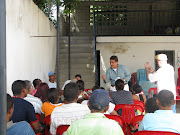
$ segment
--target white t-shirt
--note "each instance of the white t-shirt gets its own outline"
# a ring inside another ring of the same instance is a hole
[[[113,109],[114,111],[115,105],[113,103],[109,102],[109,109],[103,114],[108,114],[112,113]],[[86,105],[87,105],[87,104],[89,100],[85,100],[80,104]]]
[[[49,89],[50,88],[57,88],[57,83],[55,81],[54,83],[48,82]]]
[[[35,112],[36,113],[41,114],[41,108],[43,104],[41,100],[39,98],[32,96],[34,95],[27,94],[27,95],[24,99],[32,104],[34,108]]]
[[[158,93],[162,90],[167,90],[171,91],[174,95],[174,99],[176,99],[176,89],[174,75],[174,69],[171,65],[167,64],[165,65],[164,65],[156,71],[157,72],[151,73],[149,74],[149,78],[150,82],[156,82],[157,80],[157,85]]]

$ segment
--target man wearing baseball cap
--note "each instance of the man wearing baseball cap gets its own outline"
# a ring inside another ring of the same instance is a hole
[[[48,84],[49,88],[57,88],[57,83],[55,82],[56,80],[56,76],[55,72],[52,72],[52,71],[48,73],[49,80]]]
[[[155,60],[156,58],[157,63],[160,68],[156,71],[153,70],[152,67],[150,67],[148,62],[145,63],[146,73],[147,71],[147,76],[151,83],[153,82],[157,82],[157,85],[158,93],[162,90],[164,89],[169,90],[174,94],[174,99],[176,99],[176,89],[174,75],[174,69],[172,65],[171,67],[171,65],[167,63],[167,55],[165,54],[159,54],[155,56]],[[176,105],[175,103],[172,107],[173,112],[176,112]]]
[[[109,107],[109,101],[110,101],[109,97],[109,93],[104,90],[100,89],[96,89],[98,90],[94,90],[90,97],[88,104],[88,106],[91,111],[91,113],[86,114],[83,119],[75,121],[71,124],[66,133],[66,135],[124,135],[124,134],[120,126],[116,121],[106,118],[104,114],[103,113],[107,111]]]

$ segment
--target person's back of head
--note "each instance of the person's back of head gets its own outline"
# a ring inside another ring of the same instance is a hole
[[[78,80],[76,83],[77,87],[78,85],[79,90],[85,91],[84,90],[84,81],[82,80]]]
[[[141,86],[137,84],[136,83],[133,87],[133,94],[139,94],[139,96],[140,100],[144,102],[143,96],[142,96],[141,92],[143,91]]]
[[[26,85],[24,81],[20,80],[15,80],[17,81],[14,81],[12,85],[12,89],[13,95],[20,95],[23,89],[26,89]]]
[[[76,74],[75,77],[75,79],[80,80],[82,79],[80,78],[82,78],[80,74]]]
[[[119,79],[117,80],[116,80],[115,84],[116,90],[124,90],[124,81],[120,79]]]
[[[107,111],[108,109],[110,99],[109,98],[109,93],[107,91],[100,89],[96,89],[98,90],[94,90],[91,95],[89,101],[89,107],[92,113],[93,112],[102,112],[102,113]]]
[[[8,94],[7,95],[7,114],[11,109],[12,107],[13,109],[13,101],[12,97]]]
[[[71,82],[69,83],[65,86],[63,94],[64,94],[65,101],[66,103],[71,102],[73,102],[78,98],[79,92],[78,86],[74,83]]]
[[[38,86],[41,82],[41,80],[40,79],[34,79],[33,81],[33,85],[36,90]]]
[[[157,103],[160,109],[169,108],[171,108],[172,104],[173,106],[174,100],[174,96],[172,92],[168,90],[162,90],[158,93],[157,98]]]
[[[50,88],[52,89],[48,89],[47,92],[47,100],[53,104],[59,103],[60,91],[55,88]]]
[[[154,97],[152,98],[147,99],[145,106],[145,109],[146,113],[153,113],[157,110],[159,110],[159,108],[156,102],[156,98]]]
[[[25,80],[26,86],[27,91],[28,89],[28,94],[31,94],[32,95],[34,89],[33,88],[32,84],[29,80]]]
[[[92,88],[92,92],[93,91],[97,89],[100,89],[100,87],[96,85]]]
[[[8,94],[7,95],[7,123],[11,117],[13,113],[13,101],[12,97]]]
[[[110,60],[115,60],[116,63],[118,61],[118,57],[114,55],[110,57]]]
[[[43,101],[41,102],[45,102],[47,98],[46,97],[47,90],[49,89],[48,84],[46,83],[41,83],[39,86],[37,91],[35,95],[34,96],[39,98]]]

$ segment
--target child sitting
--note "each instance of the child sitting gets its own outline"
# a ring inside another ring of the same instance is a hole
[[[137,84],[136,83],[133,87],[133,92],[132,90],[133,94],[132,96],[133,100],[136,100],[141,101],[145,103],[146,101],[146,97],[143,91],[141,86]]]
[[[47,93],[47,98],[48,102],[44,102],[44,103],[41,109],[43,114],[45,114],[45,116],[46,118],[49,114],[50,116],[52,112],[55,107],[63,105],[61,104],[63,103],[59,103],[60,95],[59,89],[58,91],[56,88],[52,88],[48,90]]]

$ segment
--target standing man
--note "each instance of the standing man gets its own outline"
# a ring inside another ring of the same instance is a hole
[[[167,89],[165,90],[170,90],[174,95],[174,99],[176,99],[176,91],[174,75],[174,69],[172,65],[171,67],[171,65],[167,63],[167,55],[165,54],[158,54],[160,55],[156,55],[155,58],[157,61],[157,63],[160,68],[156,71],[153,70],[152,67],[150,67],[148,62],[145,63],[145,67],[148,79],[149,79],[151,83],[153,82],[157,82],[157,85],[158,93],[162,90]],[[172,107],[173,112],[176,113],[176,105],[175,103]]]
[[[110,57],[110,65],[111,67],[107,70],[106,74],[106,78],[103,78],[107,85],[110,81],[111,82],[111,86],[110,90],[112,91],[116,91],[115,86],[115,81],[119,79],[123,80],[125,84],[125,88],[123,89],[128,90],[129,90],[128,84],[127,84],[131,77],[131,75],[125,66],[123,65],[118,64],[118,60],[117,56],[114,55]]]

